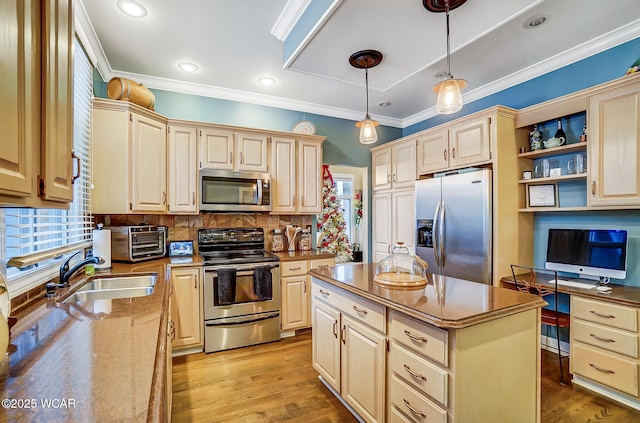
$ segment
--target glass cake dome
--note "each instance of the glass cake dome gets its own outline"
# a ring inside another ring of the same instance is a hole
[[[426,262],[411,252],[407,246],[402,242],[398,242],[392,249],[392,254],[382,259],[377,265],[374,281],[380,284],[399,287],[418,286],[427,284],[426,271],[428,265]]]

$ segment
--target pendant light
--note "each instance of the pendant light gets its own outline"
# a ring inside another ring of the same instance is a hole
[[[352,66],[359,69],[365,69],[366,99],[366,114],[365,119],[355,124],[360,130],[359,142],[363,144],[373,144],[378,140],[376,128],[380,123],[370,118],[368,107],[368,69],[376,66],[382,61],[383,55],[379,51],[373,50],[363,50],[355,53],[350,56],[349,61]]]
[[[444,9],[442,6],[442,0],[423,0],[423,6],[432,12],[445,12],[446,17],[447,57],[447,72],[442,81],[433,87],[433,91],[438,94],[436,106],[436,110],[438,114],[450,114],[458,112],[463,106],[463,102],[461,90],[467,86],[467,81],[462,79],[454,79],[451,73],[450,58],[450,39],[449,18],[450,10],[458,7],[468,0],[444,0]]]

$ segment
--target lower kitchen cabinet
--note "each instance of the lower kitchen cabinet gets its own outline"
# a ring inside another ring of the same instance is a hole
[[[202,269],[199,267],[179,267],[171,269],[171,282],[174,288],[171,304],[171,315],[174,327],[173,329],[175,333],[172,344],[173,349],[181,349],[203,345],[203,331],[202,298]]]

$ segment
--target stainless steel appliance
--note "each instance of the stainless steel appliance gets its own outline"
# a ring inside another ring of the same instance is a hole
[[[279,340],[280,336],[280,270],[278,257],[264,250],[264,231],[260,228],[229,228],[227,229],[199,229],[198,234],[199,249],[204,261],[204,297],[205,353]]]
[[[166,251],[167,228],[163,226],[142,225],[136,226],[113,226],[103,228],[111,231],[111,260],[116,261],[135,262],[163,257]]]
[[[441,177],[416,181],[416,216],[417,220],[416,243],[416,254],[429,263],[429,272],[490,284],[492,280],[492,180],[490,168],[446,175]]]
[[[201,169],[199,173],[199,188],[200,210],[207,211],[271,211],[270,192],[270,176],[266,173],[258,173],[217,170]]]

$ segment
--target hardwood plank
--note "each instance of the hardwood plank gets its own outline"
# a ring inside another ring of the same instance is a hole
[[[172,417],[174,422],[241,422],[246,423],[285,422],[323,423],[357,422],[348,410],[318,381],[316,372],[311,365],[311,331],[271,343],[208,354],[201,353],[173,358],[173,408]],[[564,386],[559,384],[559,367],[556,355],[542,350],[542,423],[562,422],[579,423],[597,422],[634,423],[640,421],[640,412],[570,383]],[[571,379],[567,371],[566,380]]]

